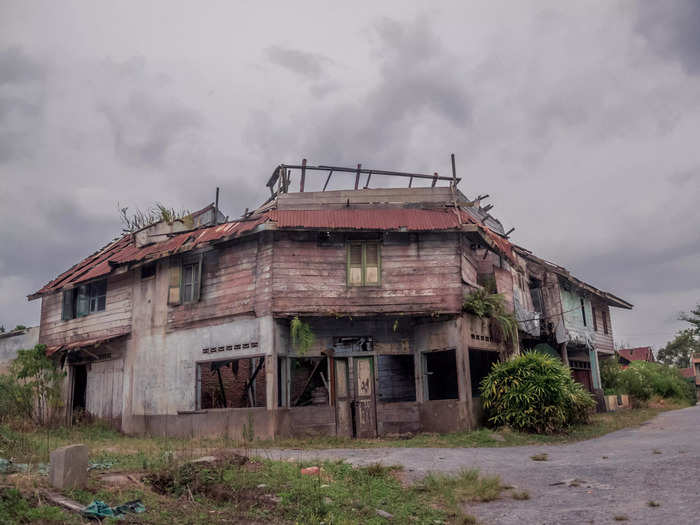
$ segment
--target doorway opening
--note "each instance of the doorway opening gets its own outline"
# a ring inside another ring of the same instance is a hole
[[[84,418],[86,410],[87,371],[87,366],[83,364],[84,365],[73,365],[73,381],[72,404],[72,419],[74,423]]]
[[[424,353],[424,366],[427,390],[427,400],[434,400],[455,399],[459,398],[456,359],[456,351],[452,349]]]

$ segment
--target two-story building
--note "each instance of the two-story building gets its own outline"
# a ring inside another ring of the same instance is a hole
[[[110,421],[124,432],[189,436],[225,434],[264,437],[316,434],[366,437],[421,431],[447,431],[475,427],[479,418],[478,383],[493,362],[514,350],[487,321],[462,311],[465,295],[490,281],[520,319],[521,333],[543,344],[555,339],[565,360],[590,362],[597,349],[612,348],[612,331],[583,330],[569,308],[581,297],[590,321],[610,324],[607,306],[632,306],[548,267],[542,271],[530,253],[511,245],[499,222],[490,216],[480,199],[470,200],[457,189],[458,178],[390,173],[402,177],[433,179],[430,188],[368,188],[370,176],[391,174],[357,169],[354,190],[304,192],[305,169],[303,165],[299,192],[290,192],[290,166],[279,166],[268,183],[272,195],[265,204],[235,221],[223,222],[219,210],[209,206],[186,220],[155,224],[117,239],[68,270],[29,297],[42,300],[39,340],[68,372],[65,385],[66,421],[79,411]],[[364,189],[358,187],[360,175],[368,174]],[[554,307],[555,287],[560,307]]]

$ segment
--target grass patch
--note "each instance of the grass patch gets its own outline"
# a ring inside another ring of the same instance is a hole
[[[529,500],[530,498],[530,494],[526,491],[516,491],[511,494],[511,497],[516,500]]]
[[[655,501],[648,501],[647,504],[647,506],[654,508],[662,506],[659,503]]]
[[[628,521],[629,518],[627,516],[623,515],[616,515],[612,518],[616,521]]]
[[[25,523],[62,524],[78,524],[84,521],[77,516],[69,514],[59,507],[47,505],[42,505],[35,495],[30,496],[22,494],[18,489],[14,488],[5,487],[0,489],[0,523],[4,524]]]
[[[534,461],[548,461],[548,454],[546,453],[541,453],[531,456],[530,455],[530,459]]]

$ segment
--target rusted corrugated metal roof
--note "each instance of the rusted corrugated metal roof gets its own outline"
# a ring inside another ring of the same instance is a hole
[[[48,346],[46,348],[46,355],[50,356],[60,351],[65,351],[96,346],[118,338],[123,337],[128,334],[124,333],[123,334],[113,335],[105,337],[86,339],[63,344]]]
[[[132,234],[125,235],[79,263],[46,285],[29,298],[33,298],[109,274],[118,266],[157,259],[178,253],[182,253],[213,242],[237,237],[250,232],[263,223],[270,221],[280,229],[377,230],[436,231],[459,230],[463,224],[473,224],[507,257],[514,261],[510,243],[504,238],[493,232],[465,212],[453,209],[386,208],[368,209],[292,210],[269,210],[255,217],[173,235],[165,240],[138,247]]]
[[[451,211],[397,208],[378,208],[374,209],[341,209],[319,210],[274,210],[269,212],[271,219],[275,221],[280,229],[293,228],[318,228],[341,229],[376,230],[396,230],[404,228],[413,231],[445,230],[459,228],[459,220],[456,214]]]
[[[642,361],[655,362],[654,356],[651,347],[637,347],[635,348],[622,348],[618,350],[619,355],[628,361]]]

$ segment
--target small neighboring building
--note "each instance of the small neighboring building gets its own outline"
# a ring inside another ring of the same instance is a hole
[[[637,361],[656,362],[653,352],[651,347],[636,347],[634,348],[622,348],[618,350],[619,362],[623,367],[628,366],[633,361]]]
[[[683,369],[690,371],[687,376],[684,372],[684,376],[689,378],[693,376],[695,384],[699,399],[700,397],[700,353],[694,353],[691,357],[691,367],[688,369]]]
[[[9,368],[10,364],[17,356],[17,351],[21,349],[31,349],[39,342],[39,325],[18,330],[14,330],[9,332],[0,333],[0,373],[5,373]]]

